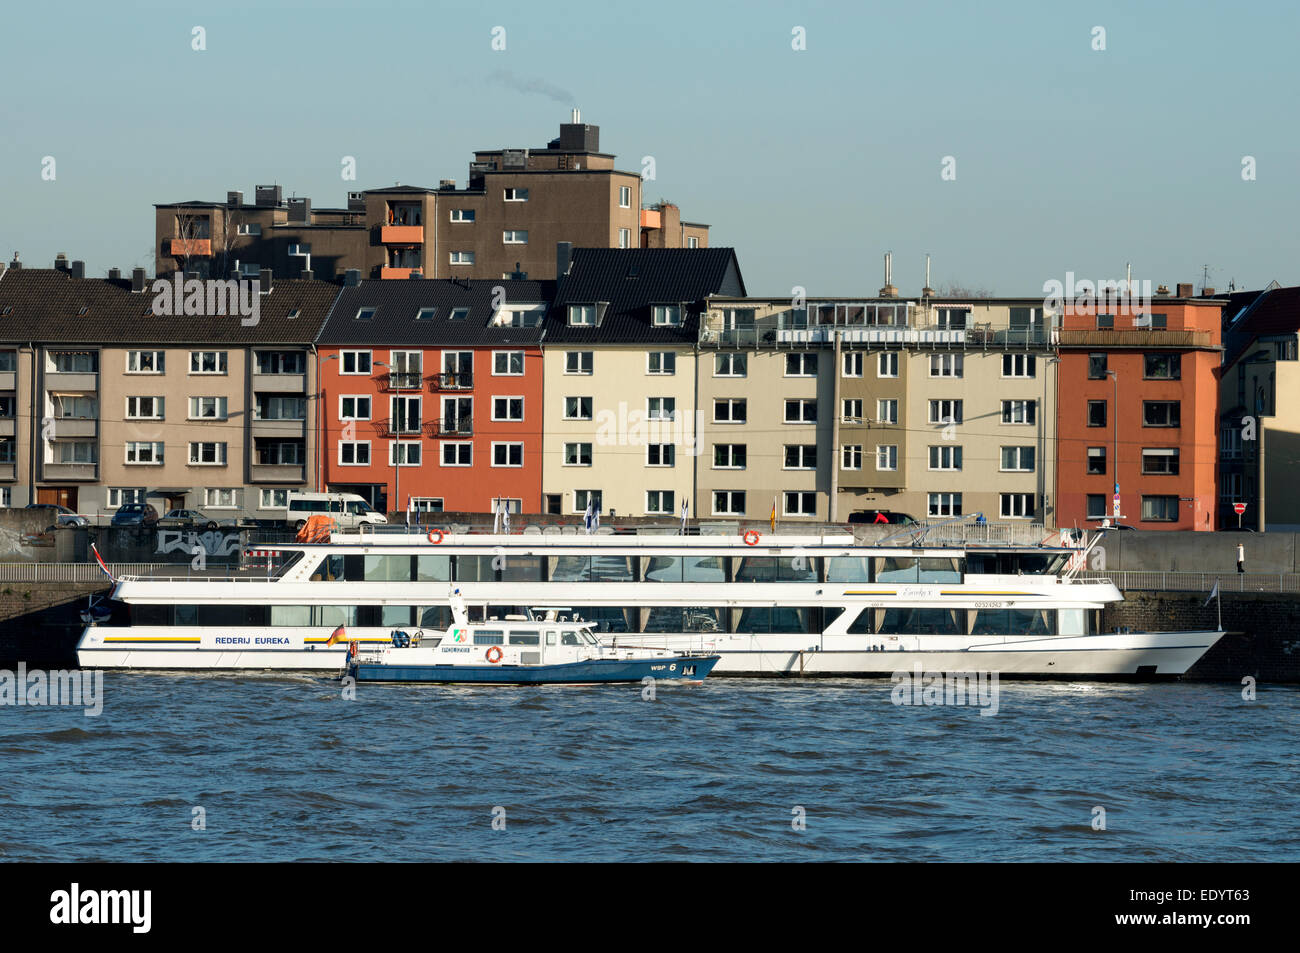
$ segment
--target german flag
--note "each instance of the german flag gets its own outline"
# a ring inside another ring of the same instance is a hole
[[[340,641],[346,639],[345,627],[340,624],[332,633],[325,643],[325,647],[331,647]]]

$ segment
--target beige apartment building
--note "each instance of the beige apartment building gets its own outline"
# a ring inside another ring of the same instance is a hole
[[[316,452],[314,339],[339,289],[324,282],[262,280],[245,285],[257,299],[257,316],[233,314],[155,315],[156,288],[139,268],[131,278],[86,279],[79,262],[59,262],[55,269],[27,269],[12,265],[0,275],[0,369],[0,398],[1,426],[0,482],[8,505],[22,506],[30,502],[56,503],[87,515],[109,514],[125,503],[151,503],[159,510],[201,507],[216,517],[280,517],[290,490],[308,488]]]

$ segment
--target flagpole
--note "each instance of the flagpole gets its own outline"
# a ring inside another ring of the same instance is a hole
[[[1217,631],[1222,632],[1221,607],[1221,591],[1218,587],[1218,580],[1216,577],[1216,601],[1217,623]]]

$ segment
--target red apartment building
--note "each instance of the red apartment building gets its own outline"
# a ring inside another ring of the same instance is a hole
[[[401,281],[361,281],[343,288],[317,341],[321,383],[316,416],[323,450],[315,483],[331,491],[359,493],[378,509],[390,512],[493,511],[501,499],[512,512],[539,512],[542,476],[542,325],[554,282],[410,279]]]
[[[1135,315],[1127,305],[1090,304],[1081,308],[1067,302],[1060,329],[1057,416],[1057,526],[1097,529],[1104,519],[1143,530],[1213,530],[1217,527],[1216,462],[1222,300],[1192,297],[1191,285],[1179,285],[1175,296],[1162,286],[1149,301],[1149,314]],[[1114,505],[1118,487],[1119,518]]]

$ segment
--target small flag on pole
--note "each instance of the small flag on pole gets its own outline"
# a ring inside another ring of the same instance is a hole
[[[688,501],[684,499],[681,504],[680,511],[680,518],[681,522],[680,535],[686,535],[687,530],[688,510]]]
[[[506,500],[502,499],[500,503],[502,515],[502,532],[507,535],[511,533],[510,518],[510,512]]]
[[[340,641],[344,640],[346,637],[345,626],[339,625],[333,632],[326,642],[326,647],[331,647]]]
[[[107,566],[94,543],[91,543],[91,550],[100,568],[112,583],[117,581]]]
[[[1219,581],[1216,577],[1216,581],[1209,595],[1203,605],[1203,607],[1206,607],[1219,596]]]
[[[776,524],[777,514],[777,499],[774,495],[774,499],[770,516],[771,531],[774,533]]]
[[[598,523],[598,518],[594,506],[594,497],[589,496],[589,500],[588,505],[584,514],[584,524],[588,534],[594,533]]]
[[[501,523],[501,502],[498,500],[493,512],[494,517],[493,528],[493,535],[500,533]]]

